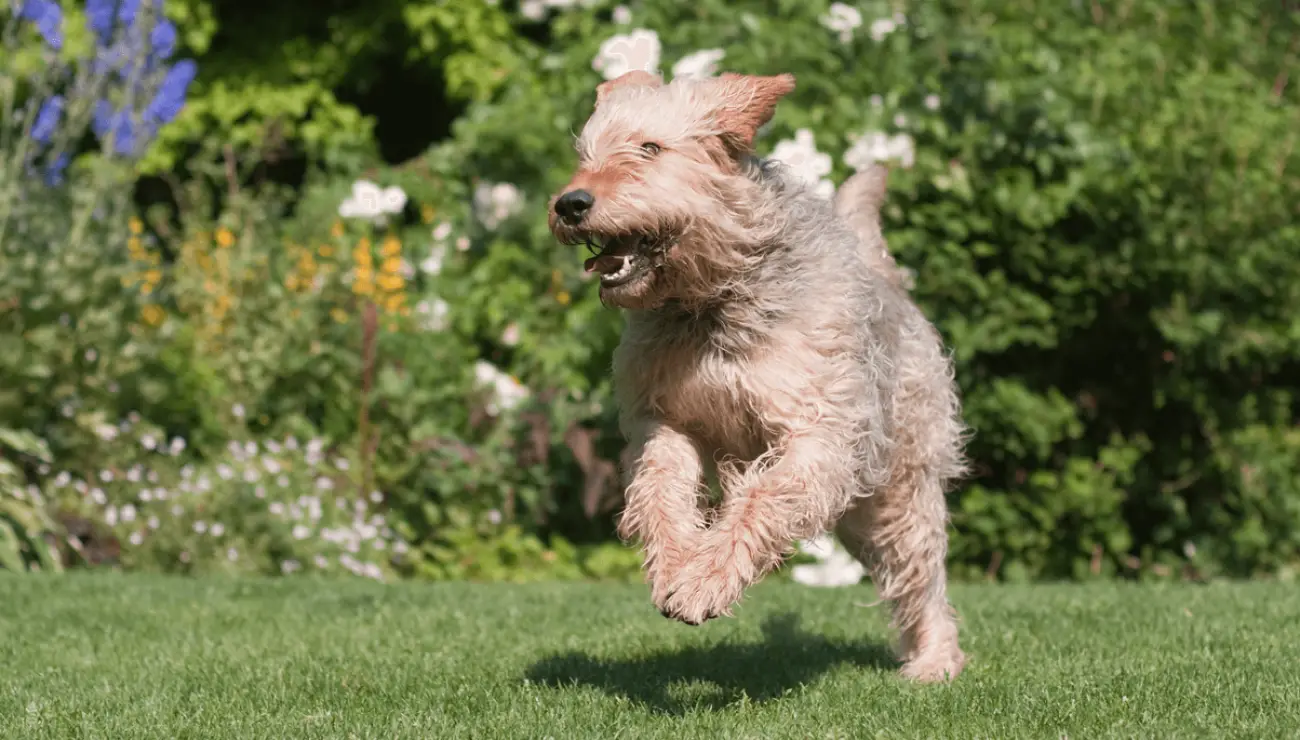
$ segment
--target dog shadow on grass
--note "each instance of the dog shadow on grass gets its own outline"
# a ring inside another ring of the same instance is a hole
[[[657,712],[679,715],[696,708],[720,709],[746,701],[752,705],[778,699],[812,681],[838,665],[848,664],[880,671],[895,669],[897,661],[885,645],[835,640],[800,630],[797,614],[789,613],[767,618],[762,627],[763,641],[752,643],[739,642],[687,647],[624,660],[601,659],[576,651],[550,656],[531,666],[525,675],[531,681],[558,688],[580,685],[592,686],[612,695],[625,697]]]

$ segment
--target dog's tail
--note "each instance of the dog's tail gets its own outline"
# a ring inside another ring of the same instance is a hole
[[[885,198],[887,187],[888,169],[880,163],[875,163],[849,177],[840,187],[834,196],[833,207],[835,214],[849,224],[861,241],[864,257],[870,266],[904,288],[909,287],[910,278],[904,270],[898,266],[893,256],[889,251],[881,227],[880,210]]]

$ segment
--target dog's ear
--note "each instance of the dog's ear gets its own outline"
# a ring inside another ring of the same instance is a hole
[[[641,70],[633,70],[598,85],[596,89],[596,103],[598,107],[613,89],[626,86],[644,86],[654,88],[662,86],[662,78],[649,72]]]
[[[723,73],[713,81],[718,98],[715,119],[717,125],[730,146],[745,151],[751,150],[756,131],[773,117],[778,101],[795,89],[795,77],[789,73],[772,76],[758,76]]]

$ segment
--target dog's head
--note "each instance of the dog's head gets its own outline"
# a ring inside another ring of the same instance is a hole
[[[635,70],[598,86],[596,108],[577,139],[578,169],[572,180],[550,201],[549,226],[560,241],[569,244],[587,243],[597,254],[586,262],[587,270],[599,273],[601,298],[606,304],[630,309],[655,307],[670,299],[689,301],[711,297],[753,261],[755,206],[750,194],[755,185],[744,173],[757,129],[771,119],[778,101],[795,87],[793,75],[759,76],[724,74],[716,78],[675,80],[667,86],[655,75]]]

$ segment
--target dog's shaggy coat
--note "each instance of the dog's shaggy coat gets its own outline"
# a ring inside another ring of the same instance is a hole
[[[831,530],[867,565],[881,597],[893,603],[906,676],[928,681],[954,678],[965,664],[946,590],[946,485],[964,473],[960,411],[951,366],[938,333],[909,297],[882,238],[878,210],[885,194],[885,171],[877,166],[852,177],[829,202],[775,164],[752,157],[752,138],[795,84],[792,76],[761,77],[733,75],[663,84],[657,76],[633,72],[599,86],[596,109],[577,140],[579,172],[552,202],[550,228],[564,243],[599,242],[603,250],[588,266],[602,274],[601,300],[627,310],[627,328],[613,360],[621,426],[633,453],[619,533],[642,541],[653,600],[664,614],[694,625],[727,613],[744,591],[782,561],[797,541]],[[709,479],[717,479],[724,496],[716,511],[705,505]]]

